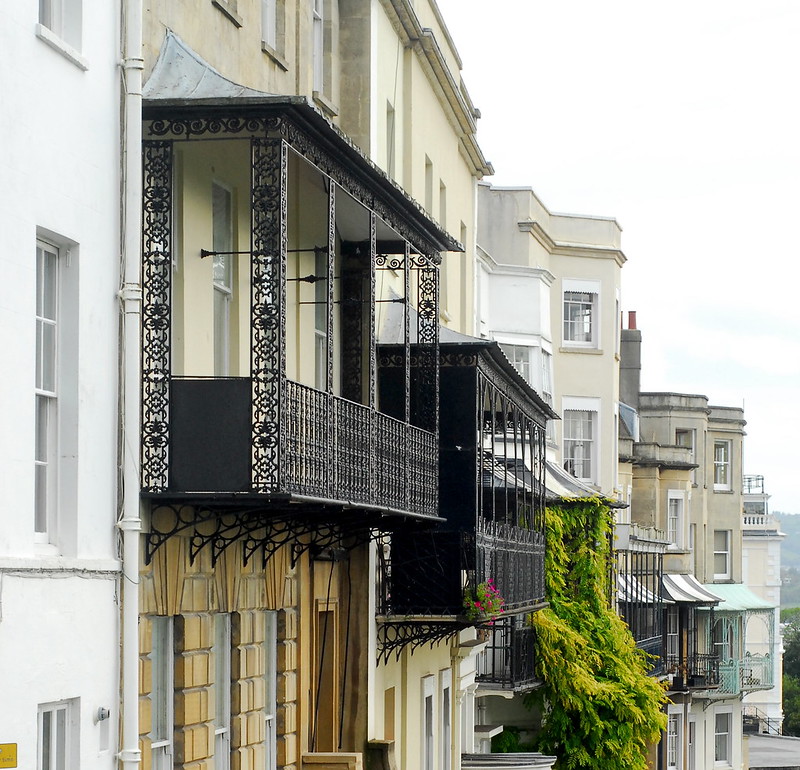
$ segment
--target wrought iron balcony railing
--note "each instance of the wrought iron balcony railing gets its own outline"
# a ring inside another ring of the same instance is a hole
[[[488,643],[484,652],[479,656],[477,678],[479,683],[497,689],[504,689],[517,691],[531,689],[541,683],[536,674],[535,640],[535,629],[527,623],[527,616],[513,616],[497,620],[490,629],[484,631],[488,636]]]
[[[434,516],[437,509],[437,451],[435,435],[362,405],[286,380],[286,407],[272,424],[258,426],[275,462],[253,465],[251,413],[251,378],[172,378],[170,392],[169,458],[165,496],[226,495],[284,495]]]
[[[685,660],[675,655],[666,655],[665,660],[665,671],[672,675],[671,689],[675,690],[692,689],[716,689],[720,683],[721,664],[717,655],[704,653],[695,653],[688,656]]]
[[[504,601],[503,613],[508,615],[534,609],[544,601],[544,546],[542,534],[507,525],[486,522],[476,533],[456,530],[421,533],[395,532],[384,554],[381,583],[383,587],[378,614],[400,616],[460,616],[464,614],[464,593],[491,578]]]
[[[720,685],[717,693],[728,695],[768,689],[774,687],[774,658],[768,654],[764,655],[746,653],[744,658],[722,660],[719,665],[720,675]]]

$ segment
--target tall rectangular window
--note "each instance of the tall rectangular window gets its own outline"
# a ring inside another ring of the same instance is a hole
[[[729,712],[715,713],[714,742],[714,756],[715,762],[724,763],[731,763],[731,720],[732,714]]]
[[[53,703],[41,704],[38,708],[37,770],[77,770],[79,707],[78,698]]]
[[[392,178],[394,178],[395,172],[396,144],[396,117],[394,107],[387,100],[386,109],[386,172]]]
[[[452,696],[452,675],[450,669],[446,669],[440,672],[440,684],[441,690],[440,705],[440,723],[438,732],[440,741],[440,748],[441,760],[440,764],[441,770],[451,770],[451,751],[452,729],[451,718]]]
[[[684,547],[684,497],[681,491],[668,490],[667,495],[667,539],[674,545],[680,548]]]
[[[230,372],[230,330],[231,305],[233,294],[233,255],[225,252],[233,252],[233,211],[231,190],[215,182],[212,185],[212,211],[213,251],[223,253],[216,253],[213,258],[213,305],[214,372],[215,376],[228,376]]]
[[[563,339],[565,344],[582,345],[595,345],[597,340],[597,294],[583,291],[565,291],[563,301]]]
[[[67,43],[76,50],[80,50],[82,34],[82,0],[39,0],[39,23]]]
[[[596,472],[595,454],[596,440],[596,412],[570,409],[563,412],[563,453],[565,469],[580,480],[594,481]]]
[[[152,637],[150,658],[151,662],[151,729],[150,733],[153,770],[170,770],[173,766],[173,736],[174,714],[173,708],[174,678],[173,618],[169,616],[156,616],[151,619],[152,629]]]
[[[54,540],[57,502],[58,464],[58,394],[59,288],[59,251],[51,245],[39,240],[36,251],[36,325],[35,412],[35,469],[34,526],[37,542],[50,542]]]
[[[277,611],[265,611],[263,615],[264,629],[264,640],[263,644],[264,662],[265,703],[264,707],[265,729],[265,753],[266,757],[265,770],[276,770],[277,764]]]
[[[214,683],[215,707],[214,730],[215,734],[214,763],[215,770],[228,770],[230,765],[231,691],[231,617],[229,613],[217,613],[214,617],[214,642],[212,650],[214,661]]]
[[[427,676],[422,679],[423,692],[422,713],[423,722],[422,727],[422,770],[435,770],[434,711],[434,676]]]
[[[669,714],[668,718],[667,733],[667,770],[679,770],[681,766],[680,725],[680,714]]]
[[[425,174],[424,179],[425,187],[424,191],[425,197],[425,210],[432,215],[433,211],[433,163],[426,155],[425,160]]]
[[[667,661],[668,665],[677,665],[679,662],[680,649],[679,651],[679,611],[677,606],[668,606],[666,612],[666,647]]]
[[[262,42],[273,49],[277,49],[277,0],[262,0]]]
[[[328,291],[329,282],[328,257],[327,251],[316,251],[315,256],[315,275],[317,279],[314,284],[315,302],[314,306],[315,386],[318,390],[327,391],[328,383],[327,373],[328,369]]]
[[[325,58],[324,41],[324,0],[312,0],[313,4],[312,9],[312,56],[313,78],[313,90],[319,93],[323,93],[324,89],[324,62]]]
[[[714,579],[727,579],[731,577],[730,564],[730,556],[731,534],[731,530],[714,530],[713,535],[713,541]]]
[[[694,463],[695,461],[695,429],[675,429],[675,445],[690,449],[690,461]],[[695,470],[691,470],[691,478],[693,485],[696,481]]]
[[[714,491],[727,491],[732,489],[731,460],[731,442],[728,440],[714,440],[714,468],[713,472],[714,486]]]

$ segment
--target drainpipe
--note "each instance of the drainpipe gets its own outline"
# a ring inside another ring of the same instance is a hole
[[[122,137],[122,246],[120,303],[122,328],[120,422],[122,434],[120,445],[122,472],[122,515],[117,524],[122,534],[122,637],[121,642],[122,694],[122,731],[119,757],[123,770],[138,770],[140,764],[138,703],[139,649],[138,641],[140,536],[142,528],[139,492],[140,382],[141,252],[141,114],[143,65],[142,42],[142,0],[122,0],[122,81],[124,95]]]

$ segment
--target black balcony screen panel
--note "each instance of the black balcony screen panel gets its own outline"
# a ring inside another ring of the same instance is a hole
[[[539,684],[536,669],[536,647],[535,630],[528,620],[527,614],[498,619],[488,631],[489,637],[485,651],[478,657],[477,681],[494,688],[516,691],[530,689]]]
[[[186,492],[245,492],[250,490],[251,450],[250,378],[185,379],[173,378],[170,384],[171,418],[170,447],[172,458],[169,475],[169,488]]]
[[[421,615],[450,616],[463,614],[464,583],[469,581],[469,575],[474,574],[474,562],[475,544],[474,539],[466,533],[455,531],[419,532],[398,531],[392,535],[391,552],[386,564],[389,577],[385,582],[386,591],[383,601],[385,615]]]

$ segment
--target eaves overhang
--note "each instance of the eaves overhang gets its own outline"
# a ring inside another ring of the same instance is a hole
[[[322,149],[348,168],[348,172],[386,206],[401,213],[412,228],[438,252],[448,251],[463,252],[465,247],[450,235],[399,185],[365,155],[339,128],[332,123],[303,95],[270,94],[236,84],[223,76],[172,33],[168,32],[158,60],[143,91],[142,117],[144,121],[180,121],[183,131],[179,139],[192,138],[192,120],[218,120],[221,128],[227,118],[269,118],[284,117],[294,124]],[[440,254],[430,255],[437,262],[441,261]]]

